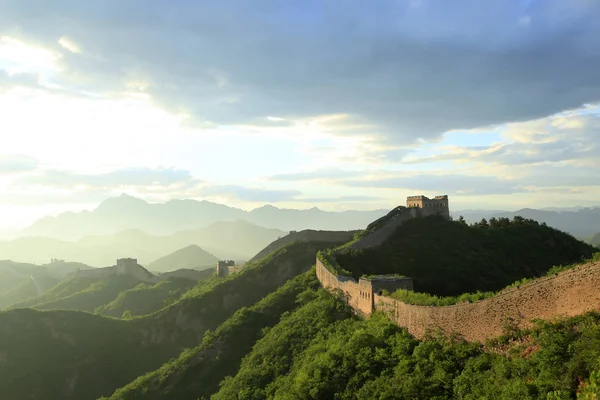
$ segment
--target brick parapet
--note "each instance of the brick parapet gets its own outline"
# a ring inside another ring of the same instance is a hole
[[[440,329],[447,334],[458,334],[467,340],[481,342],[500,335],[510,317],[516,327],[525,328],[530,327],[533,319],[552,319],[557,317],[578,315],[593,310],[600,310],[600,262],[592,262],[578,266],[551,276],[543,277],[518,287],[509,288],[490,298],[471,303],[461,303],[454,305],[440,307],[411,305],[392,298],[371,293],[372,302],[361,302],[361,292],[365,289],[354,279],[332,274],[317,257],[317,276],[324,288],[342,290],[349,305],[360,314],[369,315],[375,310],[385,311],[396,324],[407,329],[411,334],[418,338],[423,338],[430,329]]]

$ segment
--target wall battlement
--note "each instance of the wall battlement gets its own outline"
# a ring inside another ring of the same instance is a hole
[[[450,217],[449,210],[448,195],[442,195],[436,196],[432,199],[429,198],[423,195],[418,195],[416,196],[411,196],[407,197],[406,206],[409,208],[417,208],[421,209],[421,214],[424,216],[432,215],[436,214],[440,214],[448,218]]]
[[[125,275],[137,267],[138,264],[137,259],[131,258],[123,258],[121,259],[117,259],[116,270],[117,268],[117,275]]]
[[[77,270],[67,275],[66,279],[79,278],[85,277],[88,278],[100,279],[109,277],[115,275],[131,275],[144,282],[153,283],[159,282],[160,278],[156,276],[137,263],[137,259],[131,258],[121,258],[123,259],[118,259],[116,265],[103,268],[94,268],[83,270]]]
[[[316,264],[317,277],[323,286],[331,291],[337,289],[341,290],[348,305],[361,315],[368,316],[374,311],[384,311],[398,326],[406,328],[414,337],[423,338],[430,329],[440,329],[448,335],[456,333],[470,341],[481,342],[501,335],[506,322],[510,318],[517,327],[524,328],[530,327],[533,319],[549,320],[558,317],[579,315],[591,310],[600,310],[600,262],[592,262],[575,267],[552,276],[540,278],[520,287],[507,289],[490,298],[471,303],[461,303],[454,305],[441,307],[412,305],[392,298],[380,295],[366,285],[344,276],[337,276],[330,272],[317,257]]]
[[[217,263],[217,276],[221,278],[226,277],[232,274],[240,271],[240,270],[244,267],[240,265],[236,266],[235,261],[231,260],[222,260]]]

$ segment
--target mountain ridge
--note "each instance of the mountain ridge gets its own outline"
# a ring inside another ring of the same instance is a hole
[[[42,263],[52,258],[80,261],[95,267],[102,267],[113,264],[115,259],[126,257],[136,257],[141,264],[145,265],[189,245],[197,245],[217,258],[243,260],[249,259],[259,251],[279,237],[285,236],[286,232],[277,229],[265,228],[240,219],[233,221],[217,221],[203,228],[180,231],[167,235],[153,235],[139,229],[129,229],[106,235],[97,234],[85,236],[76,241],[68,241],[45,237],[23,237],[8,241],[0,242],[0,257],[25,262]]]
[[[319,229],[348,230],[361,228],[377,217],[384,214],[386,210],[362,211],[351,210],[338,212],[321,210],[315,207],[302,210],[280,208],[270,205],[259,207],[249,211],[203,200],[175,199],[162,203],[150,203],[129,195],[122,196],[107,199],[100,203],[93,211],[68,212],[53,216],[43,217],[21,231],[20,236],[45,236],[71,240],[76,240],[89,234],[112,234],[116,232],[131,229],[140,229],[154,235],[172,234],[178,231],[202,228],[219,221],[245,220],[251,223],[268,228],[284,230]]]

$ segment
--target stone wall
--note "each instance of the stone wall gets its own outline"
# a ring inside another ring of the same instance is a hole
[[[316,265],[316,270],[317,276],[323,287],[333,290],[338,289],[343,291],[345,300],[349,306],[358,311],[359,311],[359,302],[361,297],[360,294],[361,289],[360,289],[357,281],[349,277],[333,275],[323,264],[317,256]],[[363,309],[365,304],[360,304]]]
[[[414,208],[412,209],[407,209],[397,214],[384,226],[372,232],[365,237],[351,245],[351,248],[356,249],[363,249],[376,247],[380,245],[392,235],[396,230],[400,226],[409,220],[415,218],[419,215],[419,211]]]
[[[161,279],[136,263],[129,262],[121,263],[114,266],[103,268],[96,268],[76,271],[66,276],[66,279],[79,278],[86,278],[101,279],[116,275],[131,275],[144,282],[151,283],[157,283]]]
[[[369,315],[374,309],[386,312],[399,326],[407,328],[410,333],[418,338],[423,338],[429,329],[440,329],[447,334],[457,333],[467,340],[481,342],[500,335],[508,318],[512,318],[515,325],[523,328],[530,327],[532,319],[542,319],[547,320],[562,316],[572,316],[581,314],[591,310],[600,310],[600,262],[587,263],[549,277],[544,277],[517,288],[510,288],[491,298],[472,303],[463,303],[451,306],[439,307],[417,306],[404,303],[398,300],[372,293],[372,311],[366,302],[359,302],[363,288],[353,279],[332,274],[317,257],[317,276],[324,288],[343,290],[349,305],[361,314]]]
[[[75,271],[67,275],[66,279],[81,278],[89,278],[100,279],[108,277],[117,274],[117,269],[115,265],[111,267],[101,268],[97,268],[82,270]]]

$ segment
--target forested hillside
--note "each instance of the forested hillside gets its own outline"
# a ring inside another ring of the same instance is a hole
[[[0,387],[2,399],[11,400],[36,399],[43,400],[70,399],[95,399],[108,392],[113,388],[123,385],[140,375],[156,368],[178,352],[178,345],[169,342],[149,343],[145,338],[146,334],[133,321],[112,319],[77,311],[40,311],[27,309],[0,312]]]
[[[241,308],[214,331],[210,331],[205,334],[201,345],[184,352],[176,359],[164,365],[159,369],[137,379],[111,396],[110,400],[127,399],[195,398],[210,395],[218,389],[218,384],[223,378],[236,372],[242,359],[251,349],[268,328],[278,323],[282,316],[313,300],[317,294],[319,286],[313,269],[290,281],[252,306]],[[326,293],[319,292],[321,296],[329,297]]]
[[[95,309],[95,312],[103,315],[115,317],[125,317],[140,316],[149,314],[177,301],[185,292],[198,283],[189,279],[173,278],[172,279],[154,284],[141,283],[134,287],[120,292],[112,301],[105,303]]]
[[[69,295],[65,296],[51,298],[44,302],[38,302],[35,298],[28,301],[33,303],[31,307],[44,310],[62,309],[67,310],[76,310],[92,312],[97,308],[115,299],[121,292],[132,288],[141,283],[141,281],[135,277],[130,275],[116,275],[94,281],[92,283],[81,290]],[[14,306],[23,307],[19,304]]]
[[[522,278],[544,275],[552,266],[572,264],[591,257],[597,249],[565,233],[534,221],[521,218],[484,221],[470,226],[461,221],[449,221],[436,216],[407,220],[380,247],[357,250],[347,246],[335,252],[335,258],[339,264],[356,278],[362,275],[383,274],[399,274],[413,278],[416,291],[446,296],[454,296],[469,292],[498,290]]]
[[[600,367],[600,314],[592,313],[554,323],[540,322],[530,331],[509,331],[503,336],[484,345],[433,335],[422,341],[417,340],[379,313],[366,320],[355,317],[341,300],[321,289],[310,288],[301,292],[301,280],[297,279],[255,306],[238,312],[213,333],[207,333],[201,345],[155,371],[136,380],[111,396],[110,400],[141,399],[216,400],[245,399],[425,399],[572,399],[577,391],[586,389],[586,380]],[[278,314],[269,314],[278,302],[291,308],[281,307],[279,311],[286,311],[276,325],[268,328],[268,320]],[[283,298],[300,291],[295,306]],[[259,330],[262,336],[251,346]],[[590,392],[596,389],[588,384]]]
[[[594,249],[561,232],[528,220],[494,221],[468,226],[462,222],[433,218],[417,218],[402,225],[381,247],[357,251],[339,241],[291,241],[225,279],[214,274],[199,283],[173,276],[157,284],[141,283],[131,276],[114,276],[102,279],[80,278],[65,281],[41,295],[18,304],[22,307],[69,308],[94,312],[13,310],[0,313],[0,386],[5,400],[99,399],[121,400],[272,399],[481,399],[571,399],[580,391],[594,392],[597,388],[600,368],[600,314],[592,313],[556,322],[538,322],[531,331],[519,331],[507,324],[505,335],[482,345],[433,333],[419,341],[378,312],[369,319],[357,318],[341,297],[320,288],[313,266],[317,252],[338,246],[337,258],[357,274],[394,272],[414,276],[417,284],[435,290],[446,286],[457,292],[468,286],[481,290],[508,280],[536,274],[563,260],[576,260]],[[347,240],[353,235],[336,235]]]
[[[153,371],[186,348],[194,348],[203,342],[207,330],[213,331],[238,311],[238,315],[230,323],[230,329],[225,326],[218,332],[245,336],[249,347],[262,331],[247,327],[247,318],[258,315],[264,327],[276,323],[281,313],[296,306],[296,295],[315,283],[314,275],[306,275],[296,283],[287,281],[311,269],[317,252],[332,243],[296,242],[284,246],[263,259],[249,265],[240,272],[225,279],[212,278],[198,283],[181,295],[182,288],[173,283],[164,282],[150,286],[119,279],[124,276],[115,276],[98,281],[81,278],[64,282],[29,304],[36,307],[39,300],[44,306],[55,305],[78,307],[111,315],[121,314],[125,319],[119,320],[76,311],[36,311],[25,309],[17,309],[0,313],[0,385],[2,399],[13,400],[32,398],[43,400],[66,399],[86,400],[108,395],[144,373]],[[246,312],[243,307],[252,307],[263,298],[274,292],[283,285],[283,290]],[[102,306],[97,305],[110,297],[119,285],[127,287]],[[243,355],[238,348],[230,357],[239,359]],[[175,297],[163,299],[174,290],[179,290]],[[52,369],[53,363],[61,366],[45,374],[41,371]],[[34,357],[40,357],[45,362],[35,364]],[[25,379],[34,374],[36,379]],[[113,363],[119,367],[110,370]]]

